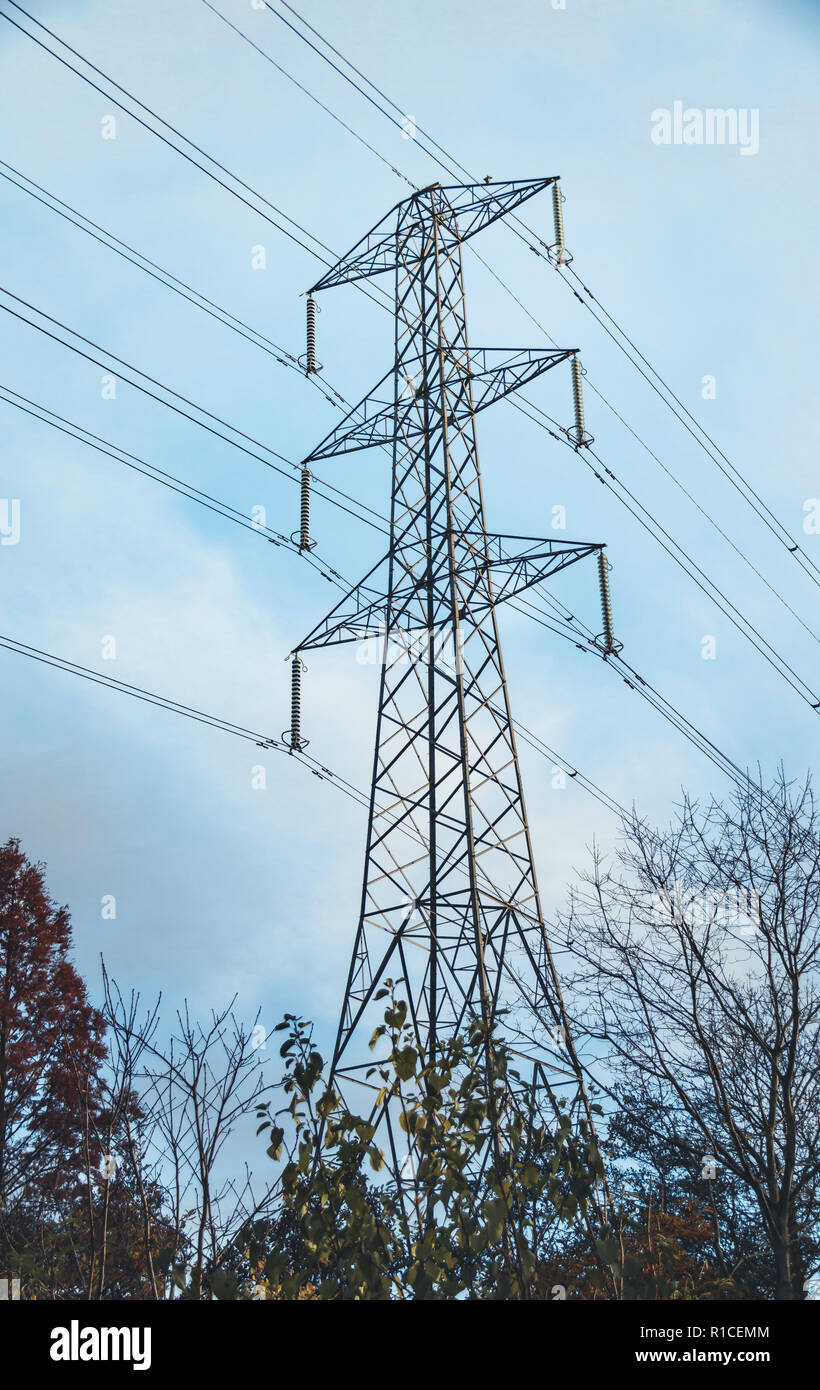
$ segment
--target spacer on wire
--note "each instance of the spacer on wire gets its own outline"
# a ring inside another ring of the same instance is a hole
[[[585,425],[582,380],[582,368],[577,352],[571,357],[571,365],[575,423],[568,429],[567,434],[577,448],[583,446],[590,446],[594,441],[594,437],[587,433]]]
[[[287,745],[290,753],[302,751],[308,745],[308,741],[301,736],[301,671],[306,668],[297,651],[292,655],[291,676],[291,727],[282,733],[282,738]]]

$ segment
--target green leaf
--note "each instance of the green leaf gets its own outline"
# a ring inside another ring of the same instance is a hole
[[[268,1156],[275,1161],[278,1161],[282,1153],[284,1134],[284,1130],[277,1126],[271,1128],[271,1142],[266,1151]]]
[[[399,1080],[408,1081],[414,1075],[419,1053],[410,1045],[395,1052],[393,1058],[394,1069]]]
[[[217,1268],[211,1277],[211,1289],[217,1299],[221,1301],[236,1299],[238,1290],[235,1276]]]
[[[596,1240],[596,1249],[603,1263],[611,1266],[620,1259],[620,1245],[618,1241],[613,1238],[605,1238]]]

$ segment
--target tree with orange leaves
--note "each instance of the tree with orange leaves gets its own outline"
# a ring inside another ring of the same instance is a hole
[[[85,985],[69,959],[72,937],[68,910],[55,905],[46,892],[43,866],[29,862],[16,839],[10,839],[0,850],[0,1209],[5,1215],[22,1203],[30,1207],[77,1191],[87,1170],[86,1137],[89,1117],[98,1113],[103,1102],[98,1078],[105,1056],[104,1019],[88,1000]]]

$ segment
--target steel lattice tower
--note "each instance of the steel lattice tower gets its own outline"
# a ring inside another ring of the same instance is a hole
[[[539,1057],[526,1050],[532,1063],[581,1081],[544,926],[497,626],[498,604],[592,553],[603,554],[601,545],[490,534],[486,528],[476,437],[476,417],[482,410],[576,354],[574,350],[470,348],[466,328],[462,243],[557,180],[546,179],[424,189],[402,202],[314,286],[309,299],[309,350],[312,343],[312,295],[320,290],[393,271],[395,279],[395,361],[389,374],[305,459],[305,478],[313,462],[379,444],[393,448],[389,552],[295,650],[296,681],[300,652],[342,642],[378,641],[381,648],[381,677],[361,908],[333,1061],[334,1083],[343,1090],[375,1064],[367,1043],[382,1010],[372,998],[387,977],[402,978],[419,1049],[433,1062],[439,1038],[460,1028],[470,1014],[492,1023],[503,1006],[524,993],[553,1021],[554,1033]],[[302,746],[298,724],[291,732],[292,747]]]

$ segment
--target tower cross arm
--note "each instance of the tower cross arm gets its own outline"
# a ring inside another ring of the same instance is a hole
[[[462,539],[467,548],[459,563],[460,605],[475,617],[489,607],[513,598],[601,549],[601,543],[569,542],[493,534],[485,536],[463,532]],[[390,596],[377,580],[381,571],[386,582],[389,559],[387,554],[342,599],[336,606],[294,649],[298,652],[367,640],[390,632],[396,636],[404,632],[410,641],[412,634],[425,628],[428,622],[424,601],[427,584],[425,577],[418,579],[408,566],[406,581],[393,584]],[[492,598],[487,587],[488,572],[493,578]]]
[[[559,180],[557,175],[531,180],[512,180],[488,181],[472,184],[444,187],[442,191],[458,221],[459,239],[465,241],[497,220],[513,211],[531,198]]]
[[[471,348],[470,353],[470,375],[473,393],[473,408],[476,412],[483,409],[512,392],[525,386],[547,371],[574,356],[576,349],[481,349]]]
[[[396,248],[395,215],[396,209],[392,210],[362,238],[347,254],[332,265],[307,293],[312,294],[321,290],[371,277],[395,268],[397,252]]]
[[[392,398],[393,390],[392,386],[385,389],[386,383],[394,377],[392,368],[361,401],[349,411],[334,429],[330,431],[305,459],[305,464],[340,454],[368,448],[373,446],[392,443],[395,433],[395,407],[392,399],[385,399],[388,393]]]
[[[333,264],[311,288],[309,294],[339,285],[366,279],[397,268],[405,254],[406,245],[421,235],[420,246],[425,246],[424,231],[432,231],[436,219],[457,223],[458,239],[464,242],[558,180],[556,175],[533,180],[507,180],[448,186],[434,185],[417,191],[409,198],[398,204],[383,218],[343,257]],[[401,225],[397,235],[397,222]]]
[[[576,349],[496,348],[475,348],[460,354],[447,352],[449,386],[445,397],[448,422],[458,425],[516,390],[525,386],[547,371],[574,356]],[[430,402],[438,408],[425,410],[425,391],[411,374],[399,379],[399,398],[397,403],[385,401],[385,385],[391,372],[322,440],[305,460],[306,464],[341,454],[392,443],[397,437],[407,442],[435,429],[441,423],[442,401]]]
[[[390,632],[411,634],[426,626],[426,615],[423,603],[424,582],[416,579],[412,570],[406,564],[407,579],[393,585],[388,597],[389,554],[382,558],[340,601],[331,611],[295,648],[297,652],[362,641],[385,634],[389,622]]]
[[[371,626],[383,621],[386,601],[379,577],[387,572],[389,556],[383,556],[361,580],[351,588],[331,611],[293,650],[298,652],[359,639],[370,634]]]
[[[486,598],[483,578],[489,570],[493,578],[492,604],[496,604],[513,598],[576,563],[602,550],[601,544],[549,540],[493,534],[486,535],[486,552],[483,547],[483,538],[477,534],[473,563],[472,592],[479,595],[479,606],[489,606],[490,600]],[[460,571],[465,577],[469,575],[469,565],[461,564]],[[470,600],[470,612],[477,613],[476,601]],[[530,543],[522,548],[524,540]]]

